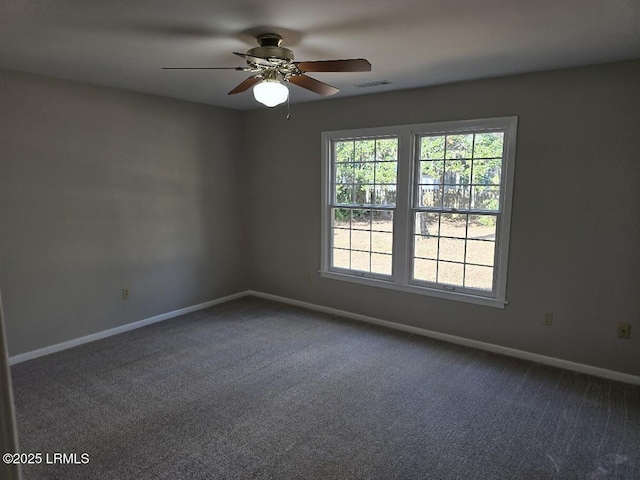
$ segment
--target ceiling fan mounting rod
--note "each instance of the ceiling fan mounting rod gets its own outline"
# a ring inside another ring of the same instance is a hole
[[[271,33],[265,33],[257,36],[257,41],[260,46],[272,46],[279,47],[282,42],[282,38],[279,34]]]

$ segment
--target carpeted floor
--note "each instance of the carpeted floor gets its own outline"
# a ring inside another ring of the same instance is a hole
[[[22,452],[89,453],[89,464],[43,464],[24,466],[25,480],[114,479],[118,480],[279,479],[576,479],[640,479],[640,387],[588,376],[249,297],[18,365],[12,368]]]

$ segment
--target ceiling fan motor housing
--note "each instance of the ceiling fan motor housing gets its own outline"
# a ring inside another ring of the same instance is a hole
[[[247,55],[266,59],[273,58],[289,61],[294,61],[294,54],[290,49],[280,46],[282,39],[281,35],[270,33],[258,35],[257,39],[260,46],[251,49],[247,51]]]

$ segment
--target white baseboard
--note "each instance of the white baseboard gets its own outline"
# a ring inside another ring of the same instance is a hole
[[[364,322],[387,327],[449,342],[478,349],[522,359],[569,370],[636,385],[640,385],[640,376],[631,375],[585,364],[578,363],[493,344],[442,333],[402,324],[332,308],[265,293],[248,290],[246,294],[275,301],[348,318]]]
[[[9,365],[13,365],[19,363],[64,350],[77,346],[146,326],[192,312],[200,310],[248,295],[248,291],[244,291],[199,304],[187,307],[131,323],[99,332],[53,345],[39,349],[14,356],[9,357]]]

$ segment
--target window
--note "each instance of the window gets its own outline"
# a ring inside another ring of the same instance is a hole
[[[398,139],[394,137],[377,137],[379,138],[343,140],[334,142],[334,157],[332,163],[333,183],[331,209],[332,230],[331,265],[336,268],[353,272],[367,272],[374,275],[391,276],[392,270],[393,218],[396,196],[398,151]]]
[[[323,133],[323,194],[321,275],[326,277],[492,306],[503,307],[505,303],[507,260],[517,121],[516,117],[499,118]]]

